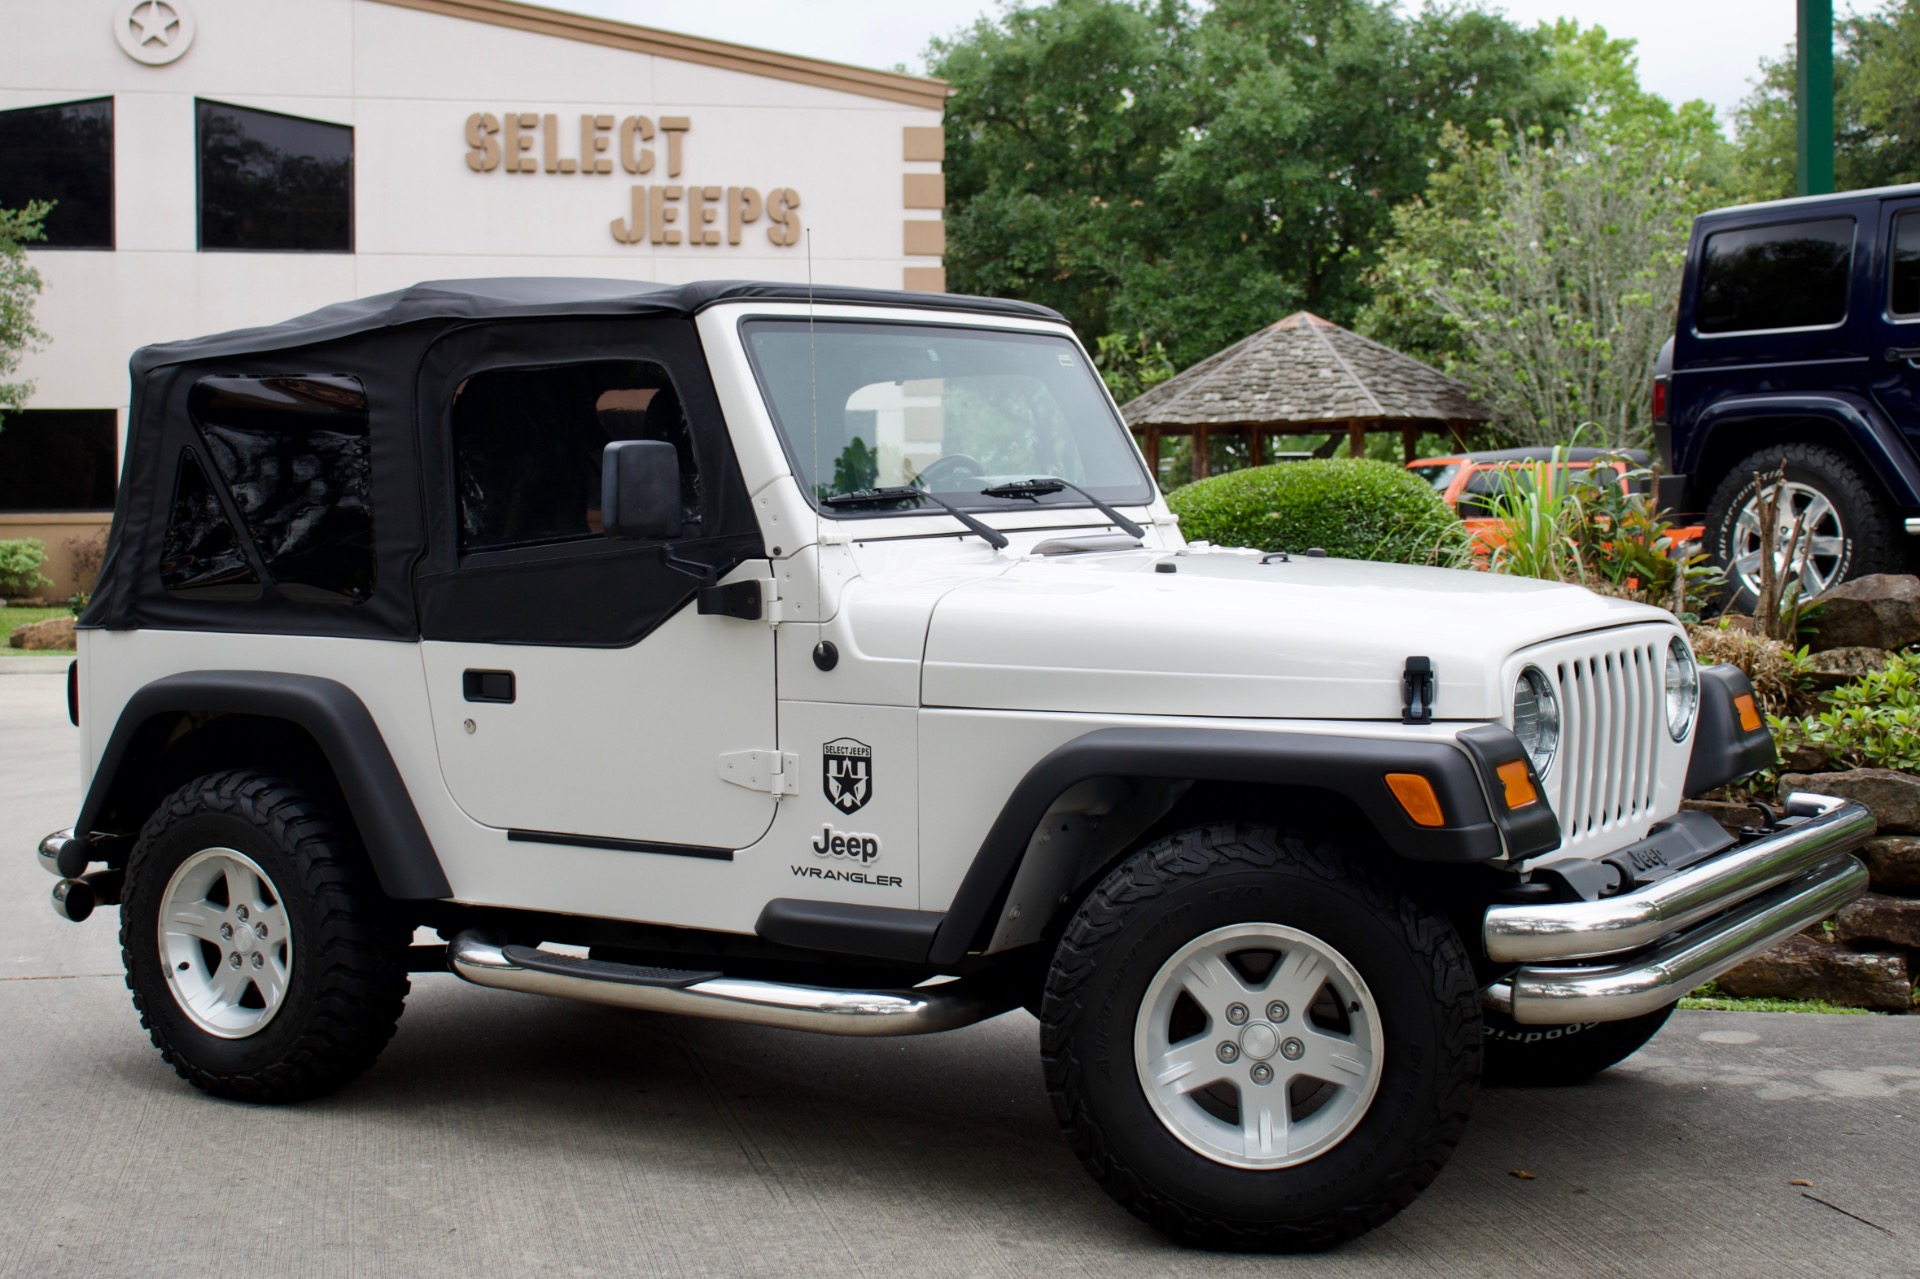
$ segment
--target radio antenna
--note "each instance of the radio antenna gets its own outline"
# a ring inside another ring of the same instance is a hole
[[[807,277],[807,312],[809,348],[810,404],[812,423],[813,457],[812,493],[807,496],[815,511],[816,536],[815,549],[815,586],[816,642],[814,657],[817,666],[821,666],[826,652],[823,638],[825,581],[826,570],[822,532],[822,518],[819,507],[822,486],[821,476],[817,367],[814,324],[814,279],[811,249],[811,225],[804,230]]]

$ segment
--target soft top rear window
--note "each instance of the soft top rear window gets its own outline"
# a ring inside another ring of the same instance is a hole
[[[1702,248],[1694,323],[1696,333],[1715,334],[1832,326],[1841,323],[1847,316],[1855,226],[1852,216],[1717,231],[1708,235]]]

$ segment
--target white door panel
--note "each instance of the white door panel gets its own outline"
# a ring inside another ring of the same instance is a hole
[[[774,816],[774,796],[720,780],[721,754],[776,748],[773,635],[766,624],[697,613],[690,604],[632,647],[611,649],[423,641],[422,649],[440,762],[449,790],[465,813],[486,826],[732,849],[751,845],[765,833]],[[516,692],[511,704],[466,701],[462,676],[469,670],[513,671]]]

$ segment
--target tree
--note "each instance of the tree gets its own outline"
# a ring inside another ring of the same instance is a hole
[[[1879,14],[1843,16],[1836,21],[1834,60],[1836,188],[1846,190],[1920,181],[1920,97],[1913,89],[1920,72],[1920,0],[1900,0]],[[1794,196],[1796,167],[1795,102],[1796,50],[1790,45],[1780,59],[1762,61],[1760,82],[1736,112],[1740,195],[1753,201]]]
[[[42,225],[51,203],[30,200],[22,210],[0,209],[0,379],[6,379],[16,372],[24,354],[45,342],[46,334],[34,323],[33,306],[43,285],[40,276],[28,260],[23,245],[43,238]],[[21,409],[33,389],[30,382],[0,380],[0,421],[7,410]]]
[[[1445,140],[1446,159],[1424,194],[1393,210],[1393,237],[1369,277],[1376,295],[1358,323],[1363,332],[1441,365],[1468,383],[1492,410],[1495,425],[1519,442],[1558,445],[1582,433],[1584,443],[1645,448],[1650,442],[1648,387],[1654,359],[1671,326],[1691,218],[1716,200],[1731,161],[1706,103],[1675,107],[1639,88],[1631,41],[1612,40],[1603,30],[1562,22],[1548,29],[1554,73],[1580,100],[1572,123],[1554,133],[1537,127],[1477,140],[1456,131]]]
[[[1390,0],[1218,0],[1202,14],[1179,0],[1059,0],[1011,9],[932,45],[929,68],[955,87],[947,115],[948,279],[957,289],[1026,298],[1060,308],[1090,342],[1117,333],[1130,345],[1162,343],[1176,366],[1185,366],[1284,314],[1305,308],[1345,323],[1368,298],[1364,277],[1393,205],[1421,191],[1448,125],[1477,138],[1502,119],[1551,124],[1566,119],[1573,97],[1550,69],[1546,37],[1475,9],[1429,8],[1406,18]]]

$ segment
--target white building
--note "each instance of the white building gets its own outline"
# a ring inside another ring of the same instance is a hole
[[[825,283],[942,290],[942,84],[496,0],[0,0],[0,208],[58,197],[45,244],[29,254],[46,282],[36,315],[52,340],[22,370],[37,385],[28,409],[0,426],[0,536],[44,539],[58,594],[73,589],[68,541],[102,527],[110,510],[128,401],[127,357],[143,344],[280,320],[328,303],[433,278],[535,274],[611,276],[671,282],[708,278],[807,279]]]

